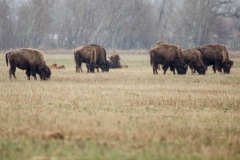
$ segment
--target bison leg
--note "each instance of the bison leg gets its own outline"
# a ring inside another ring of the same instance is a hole
[[[89,70],[88,68],[89,72],[90,70],[90,73],[94,73],[95,65],[96,64],[91,63],[89,64],[88,65]]]
[[[158,74],[157,70],[158,68],[158,64],[153,64],[153,74]]]
[[[26,71],[27,79],[30,80],[31,71],[30,68],[27,68]]]
[[[80,71],[78,72],[83,72],[82,67],[82,63],[80,63],[79,66]]]
[[[100,67],[96,66],[97,72],[99,72],[99,68]],[[103,72],[103,71],[102,70],[102,72]]]
[[[221,63],[222,62],[216,61],[214,65],[213,64],[212,68],[215,74],[216,72],[216,70],[219,70],[217,71],[222,72]]]
[[[83,72],[82,69],[81,65],[82,67],[82,63],[81,62],[78,64],[76,64],[76,72],[79,73],[81,72],[79,71]]]
[[[76,73],[80,72],[79,71],[79,68],[77,64],[76,66]]]
[[[195,72],[195,68],[191,65],[189,65],[189,67],[193,75]]]
[[[35,80],[37,80],[36,73],[36,66],[31,66],[30,69],[31,72],[30,72],[32,76],[33,76]]]
[[[79,66],[77,64],[76,67],[76,71],[77,73],[81,71],[79,71]]]
[[[90,71],[89,63],[88,65],[86,62],[87,73],[91,72]]]
[[[16,73],[16,66],[15,65],[11,65],[10,69],[9,70],[9,79],[11,79],[12,74],[13,76],[16,80],[15,71]]]
[[[170,65],[170,69],[173,73],[175,75],[176,74],[175,71],[175,66],[174,65]]]
[[[168,70],[169,64],[166,62],[165,61],[162,65],[162,68],[164,72],[165,75],[167,70]]]
[[[212,68],[214,72],[214,75],[216,73],[216,69],[214,64],[212,67]]]

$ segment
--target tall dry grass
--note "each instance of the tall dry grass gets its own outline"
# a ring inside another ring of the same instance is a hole
[[[218,74],[213,74],[210,68],[204,76],[188,74],[183,76],[173,75],[169,70],[165,76],[160,70],[158,75],[153,75],[148,54],[132,54],[132,51],[120,55],[122,64],[130,65],[128,69],[114,69],[107,73],[87,74],[83,64],[84,73],[75,74],[75,66],[72,53],[69,51],[63,54],[46,54],[45,57],[49,65],[54,63],[66,65],[66,70],[52,70],[52,76],[50,81],[28,81],[24,71],[17,70],[17,80],[8,80],[8,69],[5,64],[4,54],[1,54],[0,63],[0,89],[0,157],[7,159],[15,159],[19,157],[30,159],[38,156],[51,157],[58,159],[76,159],[80,156],[84,159],[203,159],[240,159],[240,72],[239,59],[235,58],[235,63],[230,75]],[[60,140],[55,140],[56,135],[60,135]],[[17,154],[20,149],[21,154]]]

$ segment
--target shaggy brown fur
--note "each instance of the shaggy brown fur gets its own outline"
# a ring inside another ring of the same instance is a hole
[[[205,74],[207,69],[207,67],[203,64],[202,57],[201,53],[198,50],[194,49],[184,49],[182,50],[184,62],[189,65],[189,67],[194,75],[195,71],[196,71],[200,74]]]
[[[203,60],[203,63],[207,66],[212,66],[214,72],[215,74],[217,69],[220,72],[222,72],[222,68],[224,71],[224,73],[229,74],[230,72],[230,70],[234,62],[233,61],[229,59],[229,54],[227,49],[225,45],[221,44],[209,44],[211,45],[206,45],[195,48],[196,49],[201,52]]]
[[[158,74],[157,70],[158,68],[158,64],[162,64],[162,67],[164,71],[164,75],[165,74],[168,68],[169,66],[170,68],[170,69],[175,75],[175,68],[177,69],[177,73],[180,74],[186,74],[187,70],[187,65],[185,65],[182,55],[182,52],[180,47],[175,45],[165,43],[161,43],[150,49],[150,60],[151,64],[153,67],[153,72],[154,74]]]
[[[50,78],[51,74],[51,72],[44,59],[44,55],[43,52],[34,49],[28,48],[24,48],[20,49],[17,49],[6,53],[6,62],[7,66],[9,61],[10,66],[9,73],[9,78],[11,79],[12,74],[16,80],[15,72],[17,67],[23,70],[26,70],[26,75],[28,76],[28,80],[30,80],[30,76],[32,75],[36,81],[37,77],[36,76],[37,73],[39,75],[41,80],[46,80]]]
[[[106,59],[106,52],[104,48],[100,46],[93,44],[90,45],[88,45],[82,46],[78,48],[74,51],[74,54],[76,66],[76,72],[82,72],[81,64],[84,63],[88,64],[87,65],[88,72],[94,72],[94,70],[96,67],[100,67],[104,73],[109,71],[109,65]]]
[[[96,64],[96,60],[97,56],[96,50],[93,46],[85,45],[80,47],[75,50],[74,55],[76,66],[76,72],[80,72],[81,71],[82,73],[82,69],[81,67],[82,63],[90,64],[89,65],[91,73],[92,72],[94,72],[94,68]]]
[[[110,68],[121,68],[120,57],[118,54],[115,53],[113,54],[109,57],[107,57],[111,60],[109,62],[110,64]]]
[[[102,47],[98,45],[94,44],[90,44],[90,46],[92,46],[96,49],[97,53],[97,58],[96,65],[97,71],[99,66],[100,67],[103,73],[104,72],[109,72],[109,64],[107,60],[106,50]]]

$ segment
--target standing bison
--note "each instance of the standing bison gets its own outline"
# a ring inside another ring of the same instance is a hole
[[[8,61],[10,65],[9,74],[9,78],[11,79],[12,74],[13,76],[16,80],[15,72],[17,67],[23,70],[26,70],[26,75],[28,76],[28,80],[30,80],[30,76],[32,75],[36,81],[37,77],[36,76],[37,73],[39,75],[41,80],[46,80],[50,78],[51,74],[51,72],[44,59],[44,55],[43,52],[33,49],[27,48],[23,48],[21,49],[17,49],[6,53],[6,63],[8,67]]]
[[[95,44],[91,44],[89,45],[85,45],[78,48],[74,51],[74,55],[76,66],[76,72],[82,72],[82,68],[81,67],[82,63],[86,63],[87,65],[88,73],[89,71],[93,73],[95,68],[96,68],[100,67],[102,70],[102,72],[108,72],[109,70],[109,64],[106,58],[106,52],[104,48]]]
[[[187,66],[184,62],[181,49],[180,47],[175,45],[165,43],[161,43],[151,47],[150,52],[150,60],[151,64],[153,67],[153,74],[158,74],[157,70],[158,68],[158,64],[162,64],[162,69],[164,70],[164,74],[165,74],[169,66],[170,68],[170,70],[174,72],[172,73],[175,74],[175,69],[176,69],[178,74],[186,74],[187,70]]]
[[[203,75],[206,73],[207,67],[203,64],[202,57],[201,53],[198,50],[194,49],[184,49],[182,50],[184,62],[188,65],[189,65],[190,70],[191,68],[192,73],[195,73],[196,70],[198,73],[198,74]]]
[[[211,45],[206,45],[195,48],[196,49],[201,52],[203,60],[203,63],[207,66],[213,65],[213,70],[215,74],[217,69],[220,72],[222,72],[222,68],[225,74],[229,74],[230,72],[230,70],[234,62],[233,61],[229,59],[229,56],[228,51],[225,45],[221,44],[209,44]]]
[[[121,68],[122,67],[120,62],[120,58],[118,54],[115,53],[113,54],[109,57],[107,57],[111,60],[109,62],[110,64],[110,68]]]

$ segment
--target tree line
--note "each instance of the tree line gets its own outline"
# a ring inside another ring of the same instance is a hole
[[[235,50],[240,49],[240,3],[236,0],[184,0],[180,1],[176,0],[89,0],[26,0],[22,1],[18,0],[0,0],[0,49],[5,49],[23,47],[31,47],[36,48],[40,47],[51,48],[74,48],[80,45],[93,43],[101,45],[107,48],[120,49],[149,49],[151,45],[160,40],[163,40],[170,43],[178,44],[183,48],[188,48],[213,43],[222,43]]]

